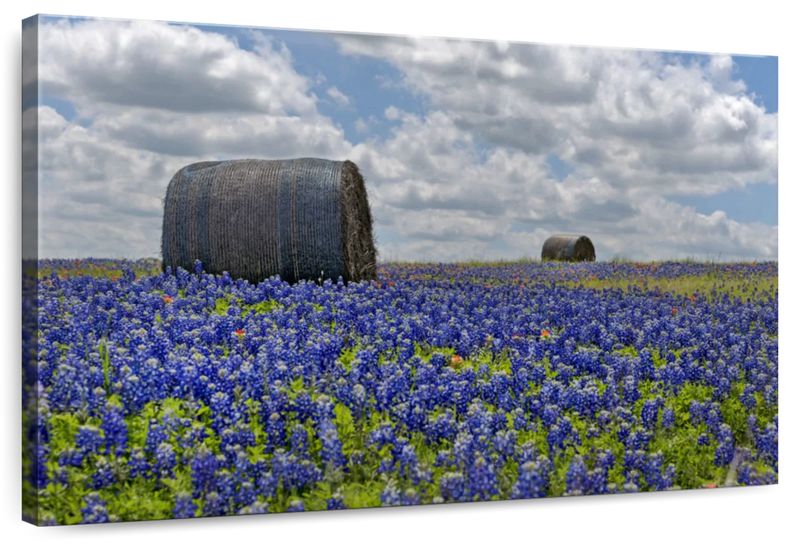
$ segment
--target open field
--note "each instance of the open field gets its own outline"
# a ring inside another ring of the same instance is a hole
[[[778,478],[778,267],[776,263],[547,263],[383,264],[376,282],[347,285],[332,282],[289,285],[272,278],[257,286],[203,274],[161,275],[158,263],[91,260],[40,262],[38,280],[28,275],[23,289],[38,290],[38,337],[23,337],[24,347],[37,357],[24,371],[39,383],[38,417],[24,421],[31,458],[38,459],[38,471],[28,464],[26,486],[40,487],[38,516],[44,523],[72,523],[538,497],[776,483]],[[28,389],[22,398],[36,404],[38,396]]]

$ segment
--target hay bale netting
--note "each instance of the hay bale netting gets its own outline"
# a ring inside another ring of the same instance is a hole
[[[194,163],[179,170],[169,183],[165,199],[162,235],[162,260],[164,268],[194,270],[194,262],[200,259],[206,272],[217,274],[227,271],[234,279],[242,278],[254,283],[276,275],[289,282],[343,277],[346,282],[376,279],[376,252],[372,228],[372,219],[363,178],[355,163],[306,158],[290,160],[238,160]]]
[[[552,260],[577,262],[588,261],[594,261],[596,257],[594,247],[591,241],[587,236],[567,234],[558,234],[552,236],[546,240],[543,246],[541,257],[542,260]]]

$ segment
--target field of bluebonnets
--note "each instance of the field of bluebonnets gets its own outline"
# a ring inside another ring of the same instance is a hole
[[[37,352],[36,389],[23,392],[23,402],[38,404],[38,417],[24,421],[28,452],[25,487],[37,501],[40,524],[65,524],[593,494],[777,483],[778,477],[778,339],[777,264],[618,263],[566,264],[381,265],[377,282],[347,285],[331,282],[289,285],[275,278],[257,285],[199,273],[162,274],[156,262],[88,260],[39,262],[38,280],[29,279],[26,289],[38,289],[38,336],[23,337],[24,348]]]

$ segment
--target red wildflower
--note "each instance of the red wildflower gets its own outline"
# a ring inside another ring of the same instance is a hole
[[[717,488],[717,485],[714,483],[705,483],[703,487],[708,489],[713,488]]]
[[[550,336],[550,332],[547,330],[542,330],[541,332],[541,336],[545,337],[549,337]]]
[[[236,332],[237,335],[242,336],[246,333],[241,329],[237,329]]]
[[[677,308],[672,308],[672,314],[674,315],[678,312]]]
[[[174,301],[173,297],[169,296],[164,296],[163,299],[164,303],[170,303]]]

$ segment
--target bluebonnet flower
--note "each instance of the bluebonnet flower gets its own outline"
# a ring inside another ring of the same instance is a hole
[[[286,512],[300,512],[305,511],[305,505],[301,499],[294,499],[290,504]]]
[[[434,461],[434,466],[439,467],[446,469],[454,469],[456,466],[456,462],[453,458],[451,450],[439,450],[436,457]]]
[[[256,501],[251,504],[241,509],[238,514],[242,515],[255,514],[267,514],[269,510],[268,504],[260,501]]]
[[[82,454],[87,455],[97,453],[103,442],[99,428],[87,425],[84,425],[79,427],[76,439],[76,447]]]
[[[648,455],[647,459],[642,468],[644,480],[650,489],[661,491],[669,489],[672,485],[675,475],[675,469],[674,465],[669,465],[666,470],[662,470],[664,458],[660,452]]]
[[[350,454],[348,462],[350,467],[354,467],[362,465],[365,463],[365,453],[361,450],[355,450]]]
[[[36,482],[39,489],[42,489],[46,487],[49,480],[47,468],[47,460],[49,453],[48,449],[44,444],[40,443],[37,446],[37,455],[36,466],[37,472],[36,476],[37,478]]]
[[[344,497],[341,491],[342,490],[338,490],[332,494],[331,498],[326,500],[326,506],[328,510],[337,510],[346,509],[344,502]]]
[[[644,469],[644,467],[646,460],[646,452],[642,450],[625,450],[623,458],[623,463],[626,473],[638,472]]]
[[[692,422],[696,426],[702,423],[704,419],[703,414],[703,407],[698,401],[694,400],[691,403],[689,410]]]
[[[449,502],[459,502],[468,500],[466,480],[463,474],[456,472],[448,472],[443,475],[440,480],[440,492],[443,499]]]
[[[644,403],[641,413],[642,425],[647,429],[652,430],[656,428],[659,412],[659,407],[658,402],[654,399],[647,399]]]
[[[495,471],[495,467],[483,457],[478,456],[472,464],[467,468],[467,485],[470,498],[474,500],[487,500],[499,493],[497,478]]]
[[[64,467],[65,466],[79,467],[82,465],[85,455],[83,451],[69,447],[61,451],[58,462],[60,466]]]
[[[277,448],[283,447],[286,442],[286,425],[279,412],[276,411],[269,414],[266,421],[267,444],[272,447]]]
[[[59,467],[55,472],[53,479],[54,482],[65,486],[69,485],[69,471],[63,467]]]
[[[549,479],[552,468],[552,464],[548,458],[544,456],[540,456],[536,461],[530,460],[520,465],[517,481],[514,483],[511,494],[511,498],[515,499],[536,498],[545,497],[549,487]]]
[[[373,445],[379,449],[388,444],[396,445],[397,440],[392,425],[389,423],[384,423],[375,430],[370,433],[369,445]]]
[[[414,488],[410,488],[405,491],[402,496],[401,503],[404,506],[410,506],[417,505],[421,504],[421,498],[418,492]]]
[[[439,443],[446,441],[453,440],[457,433],[457,426],[451,411],[434,417],[429,417],[425,432],[425,438],[428,443]]]
[[[635,493],[640,491],[640,483],[641,475],[638,470],[634,470],[626,473],[626,478],[622,488],[622,491],[626,493]]]
[[[519,431],[527,430],[530,426],[530,422],[525,412],[522,408],[518,408],[514,410],[514,418],[513,423],[516,430]]]
[[[175,518],[190,518],[195,517],[197,507],[192,500],[192,496],[188,493],[182,492],[177,494],[175,502],[175,506],[173,510],[173,514]]]
[[[381,495],[381,502],[382,506],[401,506],[401,495],[394,481],[390,480],[387,484],[383,491]]]
[[[515,446],[517,441],[517,432],[513,430],[506,430],[504,431],[500,431],[493,437],[493,443],[495,450],[500,456],[500,463],[502,464],[504,459],[511,457],[514,455]]]
[[[274,475],[271,471],[267,472],[263,472],[258,475],[256,481],[256,488],[259,495],[268,499],[274,497],[279,483],[278,477]]]
[[[664,469],[661,484],[662,488],[664,490],[673,488],[675,480],[677,476],[677,469],[674,464],[670,464]]]
[[[726,424],[722,424],[718,439],[719,444],[715,452],[714,462],[716,466],[727,466],[732,462],[734,455],[734,438],[730,427]]]
[[[554,426],[557,422],[559,417],[559,413],[558,406],[553,405],[549,405],[545,407],[541,417],[542,418],[542,422],[546,427],[550,427]]]
[[[707,405],[704,417],[704,422],[709,431],[714,434],[718,432],[722,423],[722,415],[716,403]]]
[[[604,431],[608,430],[611,424],[612,420],[611,413],[606,410],[603,410],[598,413],[597,422],[600,428]]]
[[[216,471],[219,466],[216,457],[205,444],[202,444],[196,453],[191,465],[192,480],[195,496],[197,497],[209,490],[213,490],[213,484]]]
[[[114,453],[118,455],[127,449],[128,436],[126,423],[119,409],[115,406],[109,406],[103,416],[103,421],[101,427],[104,437],[106,449],[106,453]]]
[[[587,494],[592,487],[590,476],[581,456],[575,456],[570,463],[566,476],[566,494],[571,495],[580,495]]]
[[[39,335],[26,341],[40,357],[33,374],[42,386],[23,395],[39,394],[39,418],[30,436],[40,472],[26,475],[31,483],[95,486],[108,498],[123,485],[140,486],[148,479],[191,479],[192,501],[203,516],[257,512],[277,496],[306,499],[323,477],[333,485],[370,476],[378,467],[395,485],[386,489],[386,502],[396,504],[547,495],[553,462],[539,452],[567,463],[567,492],[587,494],[674,488],[681,480],[666,456],[648,453],[654,445],[697,436],[699,448],[723,469],[735,448],[724,405],[735,393],[747,420],[744,461],[737,474],[740,484],[753,485],[777,481],[777,420],[763,424],[777,409],[777,295],[740,300],[719,289],[689,298],[639,285],[652,278],[704,277],[709,269],[701,264],[664,263],[652,268],[622,263],[488,267],[380,265],[378,285],[337,282],[289,284],[276,277],[254,285],[228,275],[191,274],[186,270],[142,276],[130,266],[95,260],[85,262],[122,275],[115,280],[74,275],[75,263],[57,261],[72,277],[44,276],[39,282]],[[775,264],[724,264],[721,277],[752,282],[776,276]],[[84,425],[74,435],[75,446],[53,449],[55,415],[71,413]],[[631,278],[630,291],[568,288],[590,278]],[[349,411],[356,434],[345,437],[341,420]],[[101,340],[110,365],[107,385],[97,339]],[[625,483],[618,488],[607,481],[621,469]],[[140,420],[147,404],[157,410],[151,422]],[[508,482],[508,466],[517,468],[516,481]],[[616,460],[607,440],[620,442]],[[586,445],[579,460],[571,448]],[[518,444],[535,435],[536,444]]]
[[[174,476],[174,470],[177,465],[177,458],[175,453],[171,444],[164,442],[158,446],[155,457],[155,461],[153,465],[153,471],[160,479],[171,478]]]
[[[646,449],[651,437],[649,432],[642,428],[636,428],[624,441],[626,447],[633,450],[641,450]]]
[[[98,457],[95,462],[95,471],[92,476],[90,487],[94,489],[102,489],[112,484],[116,479],[109,461],[104,457]]]
[[[255,501],[257,497],[256,489],[254,485],[251,481],[245,481],[240,484],[240,487],[236,499],[236,504],[249,504]]]
[[[157,423],[157,420],[154,419],[150,421],[147,433],[145,445],[145,450],[152,455],[155,455],[157,448],[169,438],[165,426]]]
[[[81,509],[82,514],[83,514],[81,523],[89,524],[98,523],[104,523],[109,521],[109,515],[106,506],[106,502],[101,499],[98,493],[92,492],[83,497],[87,505]]]
[[[772,421],[766,425],[764,431],[758,435],[756,442],[759,456],[767,462],[771,464],[772,467],[777,473],[778,469],[778,416],[776,415]]]
[[[635,403],[641,396],[638,390],[638,384],[635,378],[631,376],[625,378],[623,385],[623,399],[625,403],[631,405]]]
[[[619,425],[617,432],[617,437],[618,441],[623,442],[627,441],[627,440],[630,435],[631,431],[631,427],[628,422],[622,421]]]
[[[398,468],[397,469],[398,474],[410,478],[416,474],[419,469],[419,464],[418,457],[415,450],[415,447],[410,445],[404,445],[400,451],[397,457]]]
[[[778,389],[777,386],[777,382],[775,378],[773,378],[774,384],[767,385],[764,389],[763,395],[765,403],[769,406],[775,406],[777,403],[777,393]]]
[[[181,436],[179,443],[181,447],[186,450],[191,448],[198,444],[202,444],[205,439],[209,436],[205,426],[201,423],[194,423],[188,428],[187,428]]]
[[[740,485],[759,485],[759,480],[758,475],[753,469],[752,464],[745,462],[739,467],[738,471],[737,480]]]
[[[202,515],[208,517],[223,516],[226,512],[225,506],[221,496],[217,492],[213,491],[206,495],[202,507]]]
[[[227,469],[220,469],[217,474],[216,483],[216,491],[219,496],[219,507],[224,515],[226,515],[233,511],[235,501],[237,497],[237,488],[238,480],[237,476]]]
[[[675,428],[675,414],[673,408],[665,408],[662,414],[662,428],[669,430]]]
[[[319,432],[322,448],[321,456],[326,466],[332,469],[346,469],[347,461],[342,449],[343,446],[338,434],[336,427],[329,419],[321,419],[319,426]]]

